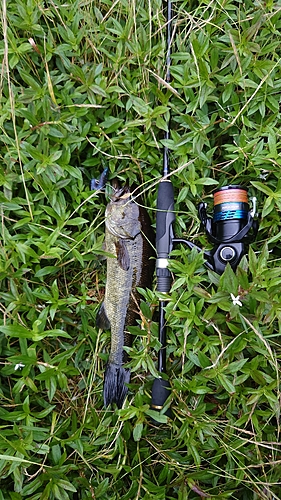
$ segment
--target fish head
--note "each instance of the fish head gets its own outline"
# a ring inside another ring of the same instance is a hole
[[[141,227],[139,216],[139,206],[132,200],[131,193],[129,186],[125,185],[126,186],[115,188],[110,201],[106,209],[106,227],[109,232],[118,238],[129,239],[133,239],[140,233]]]
[[[124,200],[126,200],[131,197],[131,192],[130,188],[126,183],[124,186],[120,186],[117,180],[112,184],[113,192],[113,193],[110,198],[112,202],[122,204]]]

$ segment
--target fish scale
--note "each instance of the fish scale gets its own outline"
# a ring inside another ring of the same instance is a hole
[[[116,264],[117,255],[116,255],[115,238],[107,231],[106,245],[107,251],[116,256],[116,259],[108,259],[107,268],[107,284],[104,304],[107,315],[111,325],[111,349],[109,362],[120,364],[127,361],[126,352],[122,350],[124,345],[131,346],[131,336],[125,331],[125,326],[132,324],[136,316],[135,311],[137,307],[132,295],[132,291],[136,291],[136,287],[141,281],[141,267],[139,264],[140,255],[143,251],[143,237],[140,233],[133,240],[125,239],[124,243],[130,256],[131,264],[127,271],[123,270],[120,266]],[[126,316],[123,315],[126,310]]]

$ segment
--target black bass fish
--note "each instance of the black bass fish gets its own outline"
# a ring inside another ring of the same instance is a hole
[[[111,349],[108,363],[105,374],[103,395],[105,407],[114,402],[120,409],[128,391],[126,384],[130,382],[130,370],[122,365],[128,361],[127,353],[123,350],[123,346],[131,346],[132,340],[126,328],[135,324],[138,314],[136,310],[139,297],[136,287],[151,288],[154,264],[151,258],[154,254],[152,243],[153,233],[149,216],[146,210],[135,202],[131,195],[129,187],[123,187],[115,192],[106,208],[105,221],[106,228],[105,233],[105,239],[106,251],[116,257],[107,257],[107,276],[105,294],[105,298],[97,317],[97,327],[111,330]]]

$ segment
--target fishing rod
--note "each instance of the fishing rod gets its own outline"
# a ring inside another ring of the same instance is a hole
[[[247,188],[239,185],[229,185],[218,189],[214,193],[214,210],[213,217],[207,216],[207,205],[201,201],[198,206],[198,214],[209,241],[214,245],[212,250],[203,252],[206,267],[222,275],[228,263],[235,271],[246,250],[246,245],[255,238],[258,228],[258,222],[254,219],[256,212],[256,199],[252,198],[252,210],[249,205]],[[162,410],[171,391],[170,381],[165,377],[166,371],[166,360],[167,326],[165,315],[165,306],[167,302],[172,280],[172,276],[168,266],[170,254],[175,244],[184,244],[191,249],[195,248],[198,252],[202,252],[201,248],[187,240],[174,237],[173,224],[175,220],[174,203],[174,192],[172,183],[168,176],[170,168],[169,153],[168,147],[164,144],[163,155],[163,176],[159,184],[157,196],[156,229],[156,269],[157,291],[163,295],[167,295],[167,299],[163,298],[159,299],[159,341],[161,346],[158,355],[158,367],[159,377],[154,379],[152,387],[151,404],[152,409],[158,411]],[[167,0],[167,44],[166,67],[166,82],[170,83],[172,10],[171,0]],[[165,135],[165,139],[170,139],[170,121],[168,121],[168,129]],[[168,407],[166,415],[171,416],[171,411]]]
[[[175,220],[174,205],[174,192],[172,182],[168,178],[170,163],[168,146],[164,145],[163,154],[163,177],[159,184],[157,198],[156,227],[156,255],[157,253],[156,268],[157,290],[163,294],[168,294],[170,290],[172,278],[170,270],[168,268],[168,259],[173,246],[174,235],[173,232],[173,224]],[[158,353],[158,371],[161,377],[153,379],[151,409],[159,411],[162,409],[166,400],[170,393],[170,382],[161,376],[166,372],[166,337],[165,300],[161,299],[159,302],[159,340],[161,347]],[[171,48],[172,14],[172,7],[171,0],[167,0],[166,11],[166,19],[167,23],[166,34],[167,47],[166,60],[166,71],[165,82],[170,83]],[[170,139],[170,125],[168,121],[168,127],[165,133],[165,140]]]

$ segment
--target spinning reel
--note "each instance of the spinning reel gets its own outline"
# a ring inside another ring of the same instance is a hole
[[[245,246],[255,239],[258,229],[258,221],[254,219],[256,212],[256,198],[252,198],[252,209],[250,210],[248,199],[248,190],[240,185],[224,186],[214,192],[214,211],[213,218],[207,216],[206,207],[206,203],[200,203],[198,207],[199,216],[209,241],[215,245],[212,250],[204,252],[207,266],[219,274],[223,273],[228,262],[235,271],[245,252]]]

